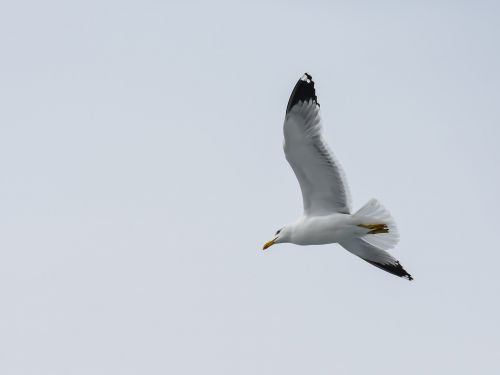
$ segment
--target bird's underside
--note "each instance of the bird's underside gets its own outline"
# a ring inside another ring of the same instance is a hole
[[[387,251],[395,246],[399,238],[397,227],[390,213],[375,199],[371,200],[355,213],[351,214],[350,194],[344,172],[322,136],[322,127],[318,101],[312,77],[306,72],[294,87],[287,106],[284,127],[284,147],[285,155],[297,178],[301,189],[304,208],[304,218],[295,223],[284,227],[276,233],[275,238],[264,245],[264,250],[275,243],[288,242],[304,245],[337,242],[348,251],[377,267],[397,276],[412,280],[412,276]],[[328,216],[348,218],[353,220],[350,227],[338,238],[332,233],[324,233],[332,230],[341,230],[339,226],[335,226],[321,224]],[[292,240],[301,237],[299,242]]]

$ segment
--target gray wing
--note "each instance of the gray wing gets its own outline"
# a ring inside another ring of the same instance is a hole
[[[322,128],[318,102],[315,94],[314,83],[311,76],[306,73],[297,83],[291,95],[288,105],[284,125],[284,149],[287,160],[291,166],[299,182],[303,198],[304,214],[312,216],[327,215],[335,212],[350,213],[351,209],[350,202],[350,196],[344,172],[327,145],[322,136]]]
[[[339,243],[345,248],[345,249],[361,258],[367,262],[394,275],[405,278],[409,280],[413,280],[412,276],[407,272],[395,258],[386,251],[372,245],[360,238],[353,238]]]

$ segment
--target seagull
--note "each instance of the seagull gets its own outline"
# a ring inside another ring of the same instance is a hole
[[[367,262],[383,270],[400,277],[413,280],[411,276],[394,257],[387,252],[397,244],[399,236],[395,222],[388,210],[375,199],[371,199],[355,213],[351,213],[350,195],[343,170],[322,136],[322,123],[320,115],[320,108],[311,74],[305,73],[298,81],[292,92],[287,105],[284,126],[284,149],[285,155],[297,178],[301,189],[303,201],[303,216],[293,223],[284,226],[275,233],[274,238],[264,244],[263,251],[278,243],[290,243],[300,245],[316,245],[336,243]]]

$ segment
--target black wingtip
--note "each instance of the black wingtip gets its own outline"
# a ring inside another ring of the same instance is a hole
[[[399,262],[397,262],[394,264],[382,264],[375,262],[366,260],[369,262],[369,263],[394,275],[404,278],[412,282],[413,278],[404,268],[403,268]]]
[[[307,73],[303,73],[305,74],[299,79],[294,88],[291,95],[287,106],[286,113],[290,111],[294,105],[302,101],[308,101],[312,99],[315,103],[319,106],[319,105],[315,91],[314,82],[311,75]]]
[[[407,273],[405,270],[406,274],[402,276],[400,276],[410,281],[413,281],[414,280],[412,276],[408,273]]]

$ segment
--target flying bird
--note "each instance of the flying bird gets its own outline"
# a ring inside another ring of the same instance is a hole
[[[396,259],[387,252],[397,244],[399,236],[395,222],[387,209],[375,199],[371,199],[355,213],[351,213],[350,195],[344,172],[322,136],[322,123],[320,115],[320,107],[311,75],[306,73],[299,79],[292,92],[286,110],[284,125],[284,149],[285,155],[297,178],[302,192],[304,214],[296,222],[286,225],[277,231],[272,239],[264,244],[263,251],[277,243],[291,243],[299,245],[313,245],[338,243],[347,250],[375,266],[397,276],[412,280],[412,276],[406,271]]]

